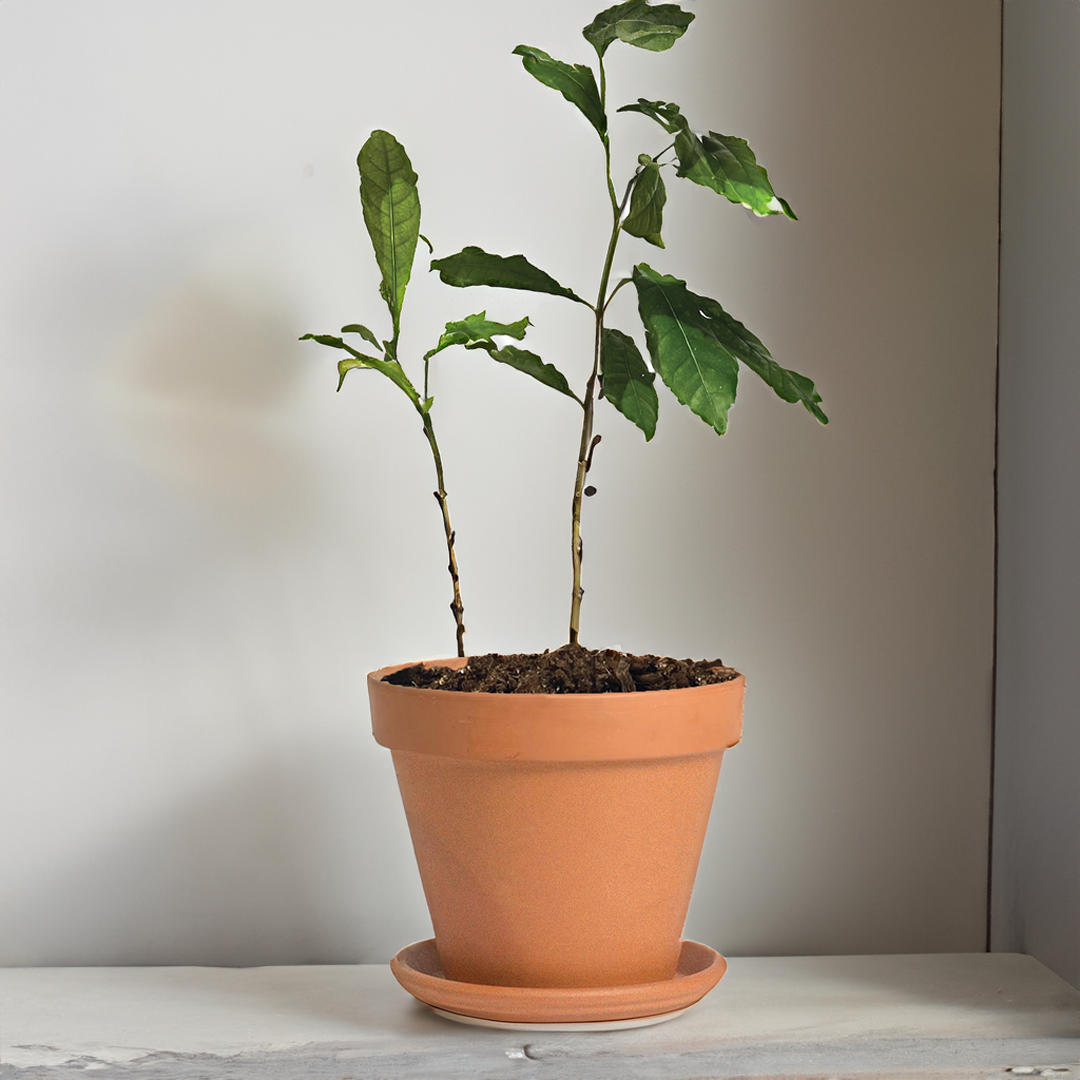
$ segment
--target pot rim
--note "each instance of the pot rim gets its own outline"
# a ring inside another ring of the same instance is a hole
[[[521,694],[510,693],[502,694],[480,691],[453,691],[401,686],[396,686],[395,689],[413,693],[452,694],[459,697],[541,698],[550,699],[590,699],[612,696],[618,697],[627,696],[617,692],[587,693]],[[400,670],[421,664],[425,667],[448,667],[456,669],[464,666],[471,657],[461,657],[439,658],[388,665],[368,673],[368,681],[374,680],[381,683],[386,676]],[[643,694],[669,694],[693,692],[705,687],[685,687],[659,690],[639,691]],[[725,682],[732,683],[742,680],[745,684],[745,676],[737,671],[735,677]],[[727,684],[706,684],[716,686]]]
[[[379,669],[367,675],[372,725],[375,741],[392,750],[476,760],[519,761],[629,761],[722,752],[741,741],[745,677],[741,674],[725,682],[696,687],[635,693],[507,694],[450,691],[398,686],[382,682],[383,676],[411,664],[398,664]],[[461,666],[466,658],[424,661],[425,665]]]

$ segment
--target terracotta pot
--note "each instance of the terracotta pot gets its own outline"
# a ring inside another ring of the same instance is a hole
[[[402,665],[373,672],[368,679],[374,737],[391,751],[446,978],[487,985],[572,988],[618,986],[673,979],[679,961],[682,932],[724,751],[740,741],[745,678],[698,688],[630,694],[505,695],[424,690],[385,684],[380,679]],[[451,667],[465,662],[457,659],[428,662]]]

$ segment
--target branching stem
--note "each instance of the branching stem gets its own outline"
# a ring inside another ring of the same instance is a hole
[[[607,297],[604,307],[605,311],[618,291],[626,285],[632,283],[632,278],[624,278],[617,283],[617,284]]]

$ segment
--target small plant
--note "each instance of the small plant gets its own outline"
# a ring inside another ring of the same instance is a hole
[[[594,303],[590,303],[518,254],[505,257],[472,246],[430,263],[444,283],[456,287],[487,286],[549,294],[589,307],[595,314],[591,371],[579,396],[563,374],[532,352],[510,344],[499,346],[494,338],[524,339],[529,318],[506,324],[488,320],[485,311],[448,324],[437,345],[423,356],[423,393],[406,376],[398,355],[401,308],[418,240],[420,219],[417,177],[402,146],[388,132],[374,131],[358,155],[364,218],[382,275],[381,294],[392,316],[392,338],[383,342],[359,323],[342,327],[342,334],[357,334],[383,354],[380,358],[361,353],[341,337],[309,334],[303,337],[350,353],[339,362],[339,386],[351,369],[379,370],[404,392],[420,415],[434,461],[453,586],[458,655],[463,656],[464,622],[454,542],[429,393],[429,364],[434,355],[453,345],[481,350],[574,400],[583,412],[574,485],[571,528],[572,586],[568,642],[578,644],[582,595],[581,513],[583,497],[592,493],[585,482],[600,435],[593,435],[596,401],[603,397],[650,440],[655,432],[660,405],[654,384],[657,374],[678,400],[723,435],[736,394],[740,362],[760,377],[786,402],[800,402],[822,424],[828,423],[812,380],[778,364],[761,341],[713,299],[691,292],[685,281],[638,262],[629,277],[610,283],[615,252],[624,233],[660,248],[666,191],[663,170],[712,190],[760,216],[781,215],[796,219],[788,203],[774,193],[766,172],[744,140],[712,131],[699,136],[676,103],[640,99],[617,110],[641,114],[664,129],[667,145],[656,154],[642,153],[620,196],[612,177],[604,56],[615,41],[655,52],[667,50],[684,34],[695,16],[673,4],[652,5],[645,0],[630,0],[601,12],[582,32],[597,54],[597,68],[564,62],[526,44],[514,49],[528,74],[558,92],[587,118],[602,143],[612,223]],[[635,288],[651,369],[630,335],[604,323],[610,300],[627,284]]]

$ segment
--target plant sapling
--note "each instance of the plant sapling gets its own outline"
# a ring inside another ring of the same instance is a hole
[[[530,319],[505,324],[487,320],[486,311],[449,324],[437,345],[424,356],[423,394],[407,379],[397,355],[401,305],[419,235],[419,206],[415,175],[402,147],[388,132],[374,131],[358,157],[364,217],[383,276],[381,291],[392,316],[393,336],[383,343],[358,323],[342,328],[342,333],[357,333],[383,353],[381,358],[362,354],[336,336],[304,335],[351,354],[339,362],[339,387],[347,372],[360,367],[381,371],[403,390],[421,416],[435,463],[453,587],[458,654],[464,656],[462,610],[451,524],[427,385],[430,358],[453,344],[483,351],[572,399],[583,411],[574,482],[571,521],[572,585],[568,636],[570,645],[579,645],[582,587],[581,513],[583,497],[595,491],[585,482],[600,435],[593,434],[596,400],[604,398],[651,441],[658,419],[657,375],[677,399],[722,435],[736,395],[740,363],[761,378],[787,403],[801,403],[822,425],[828,422],[812,380],[778,364],[762,342],[712,298],[692,292],[684,279],[655,270],[643,260],[613,285],[610,279],[618,244],[624,233],[661,249],[666,172],[709,189],[760,216],[796,217],[788,203],[774,192],[766,171],[744,140],[712,131],[697,135],[677,103],[640,98],[616,111],[642,115],[663,129],[665,146],[656,153],[643,152],[620,195],[612,176],[605,56],[615,42],[655,52],[669,50],[696,18],[676,5],[629,0],[601,12],[582,32],[597,55],[597,68],[557,60],[536,47],[521,45],[514,49],[528,74],[558,92],[587,118],[602,145],[611,224],[594,303],[564,286],[520,254],[501,256],[473,246],[430,263],[445,284],[460,288],[486,286],[554,295],[590,308],[594,316],[591,369],[579,396],[559,370],[517,345],[498,346],[493,339],[504,335],[522,341]],[[646,362],[631,335],[605,323],[611,299],[628,284],[634,288],[650,364]]]

